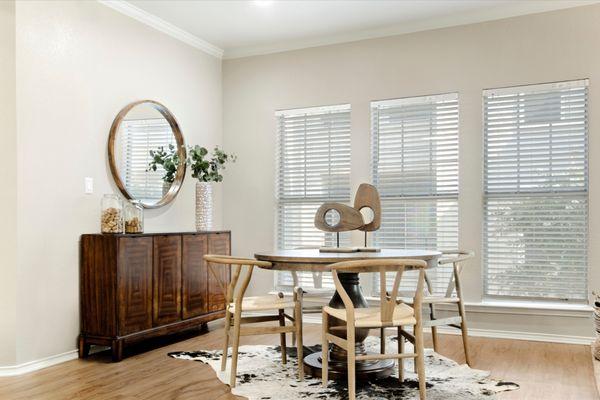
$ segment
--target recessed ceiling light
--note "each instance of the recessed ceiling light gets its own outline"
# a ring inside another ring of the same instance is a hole
[[[262,7],[266,7],[270,6],[275,2],[272,0],[255,0],[253,3],[257,6]]]

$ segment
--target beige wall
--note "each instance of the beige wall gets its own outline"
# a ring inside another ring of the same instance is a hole
[[[103,193],[117,192],[107,167],[106,146],[109,128],[117,112],[129,102],[145,98],[158,100],[170,108],[178,120],[188,144],[195,143],[211,147],[222,142],[221,61],[102,5],[96,2],[29,1],[16,4],[16,38],[18,150],[18,215],[17,340],[17,364],[74,350],[79,329],[78,239],[81,233],[99,232],[100,201]],[[186,180],[178,197],[171,205],[145,213],[147,231],[194,230],[194,184],[191,178]],[[215,222],[220,227],[222,219],[220,190],[217,189]],[[88,176],[94,178],[94,195],[84,195],[84,179]],[[14,229],[2,229],[0,243],[14,235]]]
[[[16,235],[17,227],[16,223],[17,185],[17,152],[15,78],[15,3],[11,1],[2,1],[0,5],[0,116],[2,155],[2,166],[0,170],[0,181],[2,185],[0,200],[0,221],[2,221],[2,233],[0,233],[0,253],[2,257],[0,265],[0,365],[9,365],[14,363],[16,358],[15,343],[16,307],[15,301],[16,285]]]
[[[256,250],[273,248],[275,235],[274,161],[276,132],[274,111],[280,109],[346,103],[352,106],[352,183],[354,191],[360,182],[369,181],[370,116],[369,101],[458,91],[460,98],[460,246],[477,251],[478,256],[463,277],[468,300],[477,304],[481,300],[482,192],[482,89],[507,86],[586,78],[590,78],[590,288],[600,288],[600,276],[593,267],[599,262],[600,248],[594,245],[600,238],[600,186],[599,179],[600,141],[596,136],[596,128],[600,123],[600,92],[596,86],[600,79],[600,52],[598,48],[600,33],[600,5],[405,35],[225,61],[223,69],[224,86],[224,142],[227,149],[238,154],[238,166],[225,180],[224,203],[224,223],[234,232],[233,251],[242,256],[249,256]],[[592,336],[589,312],[573,317],[554,312],[550,314],[529,310],[522,314],[508,310],[488,309],[502,314],[472,311],[470,316],[476,326],[484,329],[550,333],[562,335]],[[256,293],[270,290],[273,280],[270,273],[263,272],[255,277],[253,289]]]
[[[448,29],[228,61],[224,64],[224,86],[222,91],[220,61],[95,2],[24,2],[0,1],[0,113],[4,149],[2,177],[0,252],[3,256],[0,271],[0,365],[20,364],[73,350],[78,330],[78,237],[83,232],[97,232],[101,194],[117,191],[108,173],[105,147],[108,130],[115,115],[127,102],[148,97],[165,103],[178,118],[187,142],[211,146],[221,143],[223,120],[225,149],[238,154],[238,163],[227,170],[223,196],[216,190],[216,225],[233,229],[233,252],[250,256],[255,250],[274,248],[274,200],[275,109],[345,103],[352,103],[352,180],[354,189],[369,178],[369,100],[458,91],[461,105],[460,175],[461,246],[481,251],[481,92],[484,88],[590,77],[590,266],[597,264],[600,252],[594,245],[600,238],[600,184],[596,183],[600,143],[594,133],[600,114],[593,104],[600,103],[600,92],[594,89],[600,73],[600,53],[598,49],[600,6],[595,6]],[[499,309],[490,312],[484,307],[472,307],[471,318],[481,329],[539,332],[581,336],[591,336],[589,317],[566,312]],[[145,212],[147,231],[194,229],[193,180],[187,179],[176,202],[162,209]],[[481,262],[475,261],[464,279],[470,302],[481,301]],[[264,271],[256,276],[254,292],[270,290],[273,277]],[[83,195],[83,178],[90,175],[95,181],[95,194]],[[590,288],[600,287],[600,274],[591,268]]]

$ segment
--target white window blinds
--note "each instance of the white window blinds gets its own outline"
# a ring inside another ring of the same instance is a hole
[[[175,139],[168,121],[162,117],[154,119],[147,119],[125,120],[121,122],[122,142],[123,154],[121,158],[124,175],[125,185],[133,197],[144,202],[154,203],[162,198],[162,177],[165,172],[162,166],[158,166],[157,171],[147,171],[149,163],[152,159],[148,151],[157,149],[161,146],[167,148],[169,144],[175,144]]]
[[[458,93],[371,102],[372,124],[372,179],[380,193],[382,204],[382,228],[374,234],[375,245],[380,247],[414,249],[456,249],[458,245],[458,126],[459,122]],[[438,268],[428,272],[436,293],[445,293],[450,276],[449,268]],[[408,273],[403,282],[404,289],[415,288],[416,278]],[[376,281],[374,286],[377,290],[380,286]]]
[[[587,80],[487,90],[483,91],[484,109],[484,185],[485,189],[484,210],[484,294],[489,297],[501,296],[509,297],[583,301],[587,299],[588,181],[587,136]]]
[[[319,206],[324,202],[331,201],[350,203],[350,105],[340,105],[279,111],[276,113],[278,134],[277,157],[277,244],[280,249],[290,249],[312,246],[335,246],[335,234],[322,232],[314,227],[314,216]],[[290,273],[277,273],[277,286],[292,286],[292,281]],[[299,273],[299,278],[303,287],[311,287],[313,283],[312,273]],[[341,234],[340,245],[349,245],[349,234]],[[323,276],[323,286],[332,286],[331,276]]]

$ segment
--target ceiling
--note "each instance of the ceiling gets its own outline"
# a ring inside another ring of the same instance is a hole
[[[160,25],[202,41],[208,46],[223,51],[226,59],[364,39],[459,25],[597,3],[597,0],[358,0],[250,1],[170,0],[130,0],[118,2],[121,8],[126,7],[151,18]]]

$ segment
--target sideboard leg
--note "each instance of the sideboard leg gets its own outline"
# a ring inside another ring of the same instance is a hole
[[[113,340],[111,345],[112,351],[112,359],[114,362],[118,362],[122,360],[123,356],[123,344],[122,340]]]
[[[208,328],[208,323],[201,323],[199,327],[199,332],[201,333],[205,333],[209,331]]]
[[[79,358],[86,358],[89,354],[90,349],[90,345],[86,343],[86,341],[82,334],[79,337],[78,352]]]

